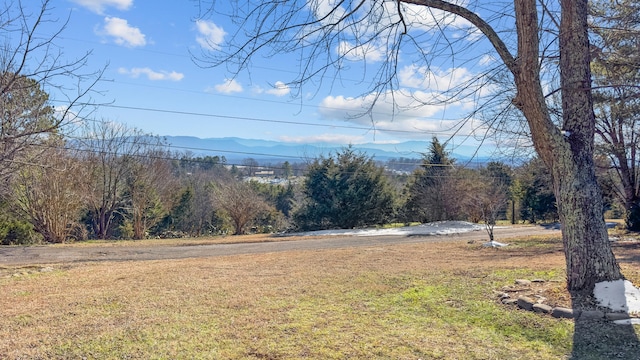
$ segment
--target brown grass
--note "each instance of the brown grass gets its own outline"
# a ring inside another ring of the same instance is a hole
[[[178,238],[156,239],[134,240],[94,240],[79,242],[75,242],[59,244],[51,244],[46,246],[57,247],[91,247],[95,246],[116,247],[156,246],[185,246],[206,245],[221,244],[244,243],[255,243],[281,241],[291,241],[305,239],[309,239],[311,236],[282,236],[263,234],[248,234],[250,235],[232,236],[207,236],[191,238]]]
[[[414,244],[397,246],[280,253],[163,261],[116,262],[51,265],[44,273],[39,266],[3,269],[0,273],[0,359],[99,358],[173,359],[178,358],[228,359],[234,358],[277,359],[315,358],[468,359],[550,359],[566,357],[570,352],[572,322],[523,312],[498,305],[491,290],[511,283],[516,277],[546,277],[549,282],[545,291],[552,301],[569,306],[563,278],[564,260],[558,239],[521,239],[509,248],[495,250],[462,241]],[[640,254],[639,246],[628,244],[617,248],[627,277],[640,281],[637,264]]]

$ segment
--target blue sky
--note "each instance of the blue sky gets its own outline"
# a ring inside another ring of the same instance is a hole
[[[224,67],[202,68],[195,64],[192,54],[199,54],[203,49],[215,54],[229,39],[234,30],[227,16],[213,14],[205,19],[198,19],[197,1],[113,0],[53,0],[52,18],[64,19],[70,15],[70,22],[58,41],[66,56],[73,57],[91,51],[88,69],[98,69],[107,64],[104,80],[95,87],[102,93],[93,95],[93,100],[103,104],[92,117],[123,123],[157,135],[194,136],[202,138],[231,137],[272,140],[299,143],[330,142],[342,144],[389,143],[417,140],[429,140],[435,135],[442,139],[448,138],[455,123],[475,107],[474,101],[458,101],[446,105],[413,107],[409,109],[412,97],[431,96],[438,90],[476,76],[492,58],[485,56],[463,61],[464,66],[456,67],[445,62],[428,70],[409,61],[399,63],[398,76],[400,91],[395,101],[407,106],[406,110],[392,118],[392,105],[382,100],[375,105],[373,117],[353,117],[369,104],[372,95],[367,94],[368,81],[362,81],[361,67],[365,59],[370,63],[380,62],[382,49],[374,48],[365,55],[355,52],[349,56],[351,72],[341,74],[342,82],[329,81],[318,87],[306,86],[297,98],[286,84],[298,74],[299,65],[292,54],[283,54],[271,59],[255,58],[249,70],[235,74]],[[478,143],[467,137],[480,123],[476,122],[465,126],[452,142],[454,147],[465,145],[472,147]],[[483,153],[492,152],[491,140],[483,144]],[[458,36],[467,36],[470,42],[475,40],[473,32]],[[330,51],[341,52],[338,47]]]

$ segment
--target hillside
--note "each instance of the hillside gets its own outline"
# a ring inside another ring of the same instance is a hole
[[[292,162],[299,162],[315,158],[322,155],[327,155],[348,145],[324,143],[311,143],[305,144],[280,142],[274,141],[237,138],[233,137],[223,138],[202,138],[186,136],[163,136],[176,152],[190,152],[195,156],[225,156],[229,162],[237,162],[247,158],[252,158],[262,163],[271,163],[287,161]],[[373,143],[359,144],[352,146],[356,149],[374,157],[377,161],[387,161],[394,158],[402,158],[420,159],[423,152],[427,151],[430,141],[408,141],[395,144],[379,144]],[[456,158],[462,160],[469,160],[476,149],[466,148],[460,145],[452,155]],[[481,163],[483,159],[473,159]]]

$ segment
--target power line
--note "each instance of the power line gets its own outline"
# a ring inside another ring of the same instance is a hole
[[[313,105],[300,102],[279,101],[271,99],[250,97],[223,93],[213,93],[205,91],[201,91],[165,86],[136,83],[131,82],[110,80],[109,82],[139,87],[158,89],[181,92],[212,96],[216,96],[226,98],[230,98],[258,102],[271,103],[281,105],[287,105],[317,109],[317,108],[329,110],[347,111],[352,110],[337,107]],[[405,115],[398,113],[392,114],[383,112],[371,111],[371,114],[376,115],[392,117],[402,117],[413,118],[416,116]],[[425,119],[435,121],[459,121],[462,119],[446,118],[429,118],[421,117]]]
[[[404,133],[415,133],[415,131],[395,130],[390,130],[378,129],[374,127],[363,127],[344,125],[337,125],[291,121],[280,120],[249,117],[214,114],[193,112],[174,110],[139,107],[116,105],[111,105],[107,104],[102,106],[124,109],[131,110],[155,112],[183,115],[215,118],[239,120],[284,124],[305,126],[324,127],[339,128],[348,129],[365,130],[369,131],[374,130],[399,132]]]
[[[276,154],[253,152],[249,152],[204,148],[181,146],[177,146],[169,144],[159,144],[161,145],[146,142],[125,140],[124,139],[120,142],[132,144],[136,143],[142,146],[147,146],[165,148],[168,150],[177,149],[191,151],[203,151],[215,153],[223,153],[258,156],[270,159],[289,159],[300,160],[303,162],[309,162],[309,157],[300,156]],[[67,138],[79,141],[94,141],[97,139],[77,136],[66,135]],[[403,162],[395,161],[394,164],[403,165],[418,165],[422,163],[422,159],[416,159],[412,162]],[[170,160],[182,160],[182,158],[173,158]],[[88,151],[92,149],[78,149],[82,151]],[[402,158],[401,154],[398,152],[398,158]],[[95,152],[100,152],[100,150],[91,150]],[[64,149],[72,149],[70,146]],[[113,155],[118,155],[118,153],[113,153]]]
[[[134,110],[143,110],[177,114],[229,118],[251,121],[261,121],[299,125],[320,126],[347,129],[373,131],[377,130],[387,132],[413,134],[417,131],[422,131],[427,133],[427,130],[405,130],[381,129],[374,126],[369,127],[347,126],[320,124],[313,124],[291,121],[283,121],[242,117],[225,117],[224,115],[206,114],[199,114],[181,111],[135,107],[112,105],[101,105],[101,106]],[[164,86],[161,86],[119,81],[110,81],[113,82],[133,86],[162,89],[176,91],[203,94],[203,92]],[[292,102],[288,102],[265,99],[259,99],[243,96],[224,94],[208,94],[210,95],[241,99],[251,101],[265,102],[286,105],[292,105]],[[152,54],[186,58],[191,58],[190,55],[145,49],[137,48],[131,51],[146,52]],[[60,37],[63,39],[103,46],[107,46],[119,48],[117,45],[100,43],[93,41],[79,39],[71,37]],[[295,74],[298,72],[291,70],[274,68],[265,66],[254,66],[251,68]],[[398,113],[394,114],[377,112],[370,112],[373,114],[382,116],[395,117],[404,117],[405,115]],[[433,119],[421,118],[425,120],[438,121],[463,121],[463,119],[443,118]],[[429,133],[436,134],[440,134],[444,136],[452,136],[458,134],[444,131],[431,131]],[[330,110],[350,111],[349,109],[321,106],[319,107]],[[317,108],[320,106],[296,103],[296,106]],[[343,80],[354,82],[361,82],[362,80],[340,78]],[[364,108],[363,113],[368,112]],[[92,104],[83,104],[86,105],[94,105]]]
[[[159,160],[196,163],[208,165],[212,164],[204,158],[200,157],[192,158],[152,155],[148,153],[132,154],[125,154],[115,151],[109,151],[87,148],[83,148],[68,146],[56,146],[41,144],[31,144],[34,146],[51,149],[80,151],[78,152],[118,156],[129,156],[134,158]],[[430,178],[455,179],[468,179],[470,180],[478,178],[477,174],[455,173],[443,175],[444,174],[434,175],[421,174],[420,177]],[[271,170],[285,170],[283,166],[267,165],[262,165],[258,164],[255,168]],[[246,167],[249,165],[242,163],[237,163],[221,162],[215,165],[226,167],[227,166]],[[424,166],[424,164],[411,162],[412,163],[395,163],[401,165],[413,165],[417,168]],[[392,176],[413,175],[413,171],[407,174],[395,174],[392,172],[387,174],[387,176]],[[436,166],[449,167],[453,168],[453,166],[444,164],[427,164],[427,166]],[[503,177],[490,176],[484,175],[483,179],[503,179]],[[293,163],[293,170],[308,172],[308,168],[301,169],[297,169]],[[23,165],[42,166],[41,164],[29,163],[22,163]],[[357,172],[341,172],[341,174],[353,174]],[[152,145],[152,144],[140,142],[139,145]]]
[[[284,124],[290,125],[335,128],[355,130],[372,131],[380,131],[394,133],[414,134],[423,131],[418,129],[414,130],[401,130],[380,128],[373,125],[369,127],[348,125],[325,124],[308,122],[280,120],[252,117],[227,115],[210,113],[195,112],[178,110],[164,109],[145,107],[110,104],[105,104],[79,103],[80,106],[91,106],[106,107],[127,110],[153,112],[167,114],[181,115],[212,118],[238,120],[260,122]],[[442,131],[429,131],[429,133],[447,136],[459,135],[455,133],[449,133]],[[51,100],[52,102],[63,103],[65,101],[58,100]]]
[[[305,162],[309,160],[309,156],[299,156],[267,153],[247,151],[239,151],[219,149],[182,146],[163,143],[162,146],[171,149],[178,149],[192,151],[201,151],[215,153],[223,153],[265,157],[273,159],[291,159],[300,160]],[[96,139],[92,138],[68,135],[64,135],[68,138],[81,141],[86,140],[91,141]],[[397,158],[404,158],[406,154],[402,152],[395,152]],[[221,117],[236,119],[236,118],[247,119],[252,119],[248,118],[221,115]],[[138,141],[139,145],[156,146],[156,144],[146,143],[142,143]],[[202,114],[202,116],[216,116],[218,115]],[[401,163],[395,162],[399,164],[413,164],[413,162],[407,163]],[[257,119],[263,121],[272,121],[265,119]],[[421,161],[420,159],[416,159],[417,163]],[[188,113],[191,114],[200,115],[197,113]],[[315,124],[319,126],[325,126],[321,124]],[[155,111],[164,111],[158,109]],[[176,113],[185,113],[179,111]],[[316,153],[314,157],[319,156]],[[123,143],[127,143],[126,139]],[[330,150],[334,151],[337,149],[332,149]],[[91,120],[96,122],[96,120]]]
[[[286,155],[252,152],[248,152],[228,150],[223,150],[207,148],[203,148],[182,146],[176,146],[169,144],[161,144],[159,145],[155,144],[136,141],[137,144],[144,146],[157,146],[162,148],[173,149],[178,149],[192,151],[203,151],[215,153],[225,153],[245,155],[261,156],[262,157],[280,159],[293,159],[305,161],[308,159],[301,156]],[[90,138],[66,135],[66,137],[72,139],[80,141],[97,141],[93,138]],[[121,143],[126,143],[133,144],[133,141],[122,140]]]

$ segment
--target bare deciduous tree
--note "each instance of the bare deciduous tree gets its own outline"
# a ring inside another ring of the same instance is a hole
[[[354,1],[335,1],[309,0],[305,1],[239,1],[227,7],[239,26],[221,52],[212,53],[210,65],[231,64],[236,61],[238,71],[249,66],[253,58],[261,54],[276,56],[282,52],[296,53],[300,60],[300,74],[290,83],[303,85],[313,79],[320,80],[328,73],[345,69],[350,59],[357,57],[363,60],[373,51],[382,56],[384,65],[366,72],[376,74],[371,83],[372,97],[377,101],[389,101],[397,94],[399,59],[410,57],[413,64],[429,72],[435,65],[440,54],[465,62],[471,50],[465,48],[465,33],[460,31],[460,19],[464,20],[466,35],[474,39],[483,39],[493,50],[493,59],[499,59],[506,68],[506,77],[516,93],[509,106],[515,106],[525,117],[533,146],[552,174],[560,218],[562,222],[568,290],[590,292],[597,282],[623,278],[611,248],[604,219],[601,191],[596,180],[593,156],[595,124],[591,86],[589,42],[587,28],[588,0],[560,1],[517,0],[505,5],[475,1],[466,2],[462,5],[442,0]],[[494,82],[496,72],[475,78],[476,87],[448,89],[450,96],[434,97],[439,101],[456,100],[463,96],[482,96],[482,85]],[[554,113],[548,99],[559,92],[562,106],[559,114]],[[554,73],[559,75],[559,88],[548,91],[555,83],[549,80]],[[211,11],[217,11],[213,0]],[[416,102],[427,102],[416,96]]]
[[[63,56],[63,50],[55,44],[65,29],[65,20],[50,18],[51,1],[43,0],[35,12],[31,13],[18,1],[4,2],[4,7],[0,8],[0,31],[2,35],[0,42],[0,107],[3,111],[0,115],[0,178],[5,179],[26,164],[40,163],[42,147],[33,147],[41,141],[43,134],[54,133],[73,122],[76,116],[85,110],[88,95],[101,76],[101,71],[93,72],[86,72],[88,54],[76,59],[69,59]],[[53,30],[50,26],[55,23]]]
[[[494,242],[494,229],[498,219],[501,214],[505,214],[509,198],[508,193],[508,186],[498,180],[494,179],[489,176],[484,176],[476,173],[474,178],[468,177],[457,186],[462,186],[460,192],[464,194],[462,201],[464,208],[473,219],[482,221],[489,237],[489,241]]]
[[[145,140],[144,149],[133,161],[126,181],[126,185],[129,204],[127,208],[127,218],[133,226],[133,239],[144,239],[149,228],[156,224],[165,214],[170,201],[171,190],[176,188],[176,184],[171,175],[171,168],[167,151],[162,149],[164,145],[160,138],[147,136]]]
[[[246,231],[246,226],[258,216],[262,212],[267,210],[268,206],[258,193],[253,189],[250,183],[240,181],[231,180],[218,184],[215,190],[214,197],[215,204],[229,216],[234,224],[236,235],[243,235]]]
[[[209,172],[197,171],[188,176],[183,185],[188,189],[191,198],[187,209],[179,221],[180,228],[193,236],[215,233],[219,231],[217,227],[215,212],[215,207],[212,198],[212,190],[214,187],[216,177]]]
[[[88,171],[90,184],[87,196],[94,235],[100,239],[107,239],[112,233],[114,216],[130,205],[130,200],[125,192],[127,191],[127,181],[137,158],[144,155],[148,147],[146,142],[149,137],[138,130],[130,128],[122,124],[103,121],[89,122],[83,137],[75,139]]]
[[[42,145],[47,151],[39,151],[43,165],[24,166],[17,172],[10,196],[14,209],[31,223],[36,231],[42,235],[45,241],[53,243],[62,243],[84,232],[78,221],[81,211],[85,205],[84,200],[85,177],[83,165],[75,155],[65,148],[62,139],[55,138]]]

